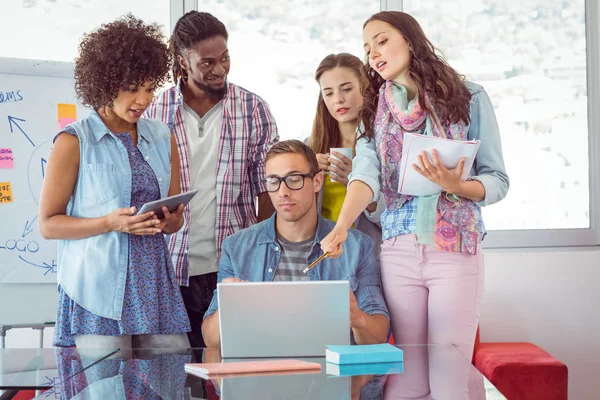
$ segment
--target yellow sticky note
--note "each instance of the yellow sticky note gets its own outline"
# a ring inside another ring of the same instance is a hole
[[[60,123],[61,119],[65,119],[76,120],[76,105],[72,104],[60,104],[59,102],[58,107],[58,120]]]
[[[10,182],[0,182],[0,204],[9,203],[13,202],[12,190],[11,187]]]

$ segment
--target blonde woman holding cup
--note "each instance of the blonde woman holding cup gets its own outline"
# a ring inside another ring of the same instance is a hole
[[[352,170],[352,161],[357,136],[358,120],[358,113],[363,104],[362,90],[367,82],[362,61],[356,56],[346,53],[329,55],[322,60],[315,73],[315,78],[320,87],[317,108],[311,135],[306,142],[317,155],[320,169],[327,172],[326,179],[319,195],[318,203],[322,216],[337,222],[346,193],[349,175]],[[374,242],[378,259],[381,240],[381,231],[376,210],[377,203],[373,203],[355,220],[353,227],[367,234]]]

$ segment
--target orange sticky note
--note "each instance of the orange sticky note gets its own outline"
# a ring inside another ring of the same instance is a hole
[[[0,204],[10,203],[13,202],[12,190],[11,187],[10,182],[0,182]]]
[[[60,124],[61,119],[69,119],[74,120],[77,118],[76,115],[76,105],[72,104],[60,104],[59,102],[58,107],[58,120]]]

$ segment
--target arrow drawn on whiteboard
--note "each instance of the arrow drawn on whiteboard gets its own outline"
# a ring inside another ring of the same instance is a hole
[[[22,234],[22,238],[23,238],[33,231],[32,227],[37,218],[37,214],[36,217],[30,223],[27,220]]]
[[[60,398],[61,384],[62,383],[60,377],[50,378],[52,377],[44,376],[47,381],[41,384],[50,388],[44,391],[45,398],[51,397],[56,398]]]
[[[13,117],[9,115],[8,118],[9,125],[11,133],[13,133],[13,125],[21,131],[22,133],[35,148],[35,144],[33,142],[25,132],[16,121],[25,122],[26,122],[26,120],[14,117]]]
[[[45,378],[47,381],[41,385],[47,386],[51,386],[52,384],[52,387],[55,383],[54,379],[47,376],[45,376]]]
[[[48,161],[43,158],[41,158],[41,163],[42,179],[46,178],[45,177],[45,167]]]
[[[43,265],[41,265],[35,264],[26,260],[21,256],[19,255],[18,257],[24,262],[31,265],[39,268],[46,269],[46,273],[45,271],[44,275],[45,276],[50,272],[54,273],[55,272],[53,266],[50,265],[44,262],[43,261]]]

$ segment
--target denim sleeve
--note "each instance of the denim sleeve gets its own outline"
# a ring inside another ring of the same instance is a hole
[[[356,155],[352,162],[352,171],[348,178],[350,182],[357,180],[363,182],[369,186],[373,192],[372,202],[378,199],[380,187],[379,181],[380,173],[380,162],[378,157],[375,143],[375,139],[367,139],[365,136],[356,141]]]
[[[476,204],[480,206],[484,206],[493,204],[501,200],[506,196],[509,186],[509,179],[505,167],[502,152],[501,140],[499,130],[492,103],[487,93],[482,88],[477,93],[473,94],[470,107],[470,113],[471,121],[468,133],[468,138],[480,140],[481,144],[476,157],[471,174],[472,179],[480,181],[483,185],[485,189],[485,198]]]
[[[356,275],[358,283],[355,294],[359,308],[368,315],[374,315],[378,314],[383,315],[389,320],[389,313],[385,303],[380,283],[379,266],[375,256],[373,241],[366,235],[360,239],[360,264],[357,270]]]
[[[222,282],[226,278],[231,278],[236,277],[235,274],[230,255],[231,253],[230,246],[229,241],[230,243],[229,237],[223,241],[222,248],[221,257],[219,263],[219,267],[217,283]],[[211,315],[215,313],[218,307],[218,302],[217,289],[215,289],[213,295],[210,305],[205,314],[203,319],[205,319]]]

